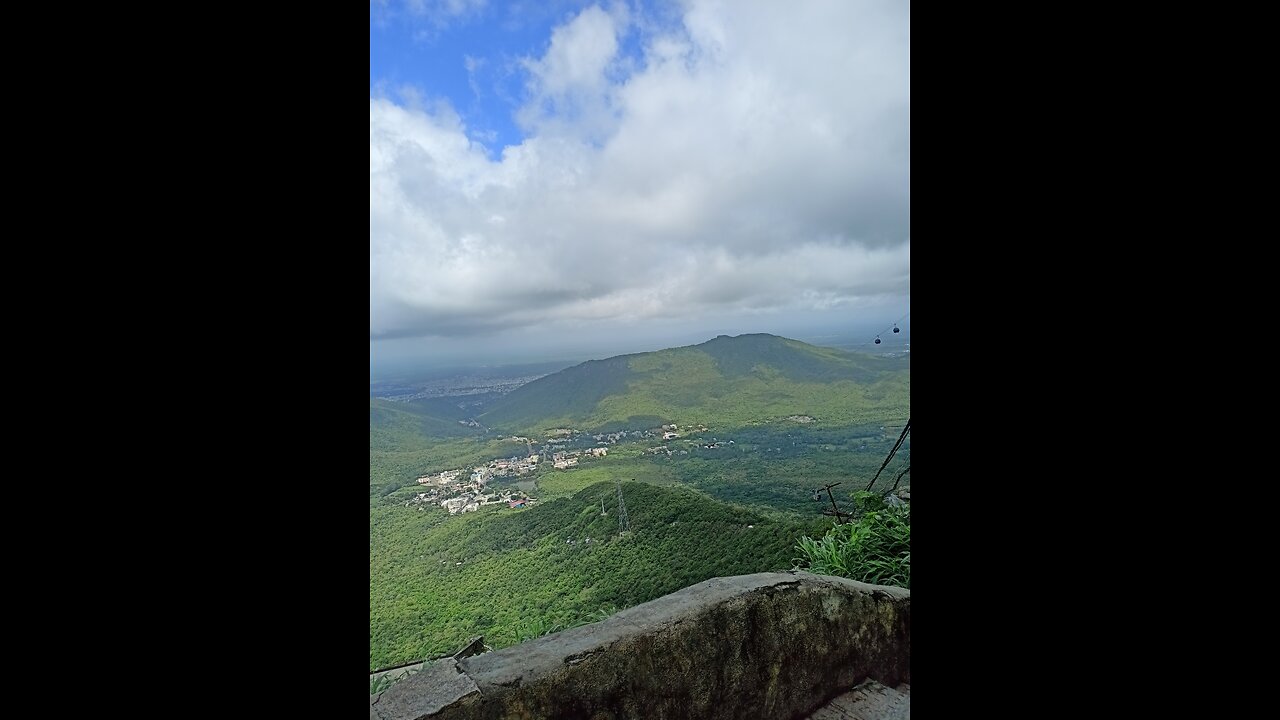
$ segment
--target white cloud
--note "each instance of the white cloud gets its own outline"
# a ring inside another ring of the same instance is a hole
[[[585,9],[569,22],[553,30],[548,49],[541,58],[525,58],[521,63],[529,75],[530,99],[517,114],[517,121],[534,135],[545,136],[562,134],[593,139],[605,138],[617,124],[610,106],[612,90],[606,73],[618,54],[618,34],[625,29],[626,13],[612,15],[594,5]]]
[[[477,334],[501,328],[681,317],[690,314],[820,310],[909,295],[909,5],[896,2],[725,3],[690,1],[678,26],[661,26],[645,12],[590,6],[555,29],[541,57],[526,59],[528,101],[518,114],[530,136],[493,159],[467,137],[468,129],[446,104],[402,107],[382,97],[370,99],[370,320],[372,337]],[[628,33],[641,33],[644,60],[633,68],[621,47]]]
[[[613,19],[596,5],[584,9],[572,22],[554,29],[548,51],[543,58],[528,61],[526,65],[544,93],[551,96],[566,95],[577,92],[599,91],[604,83],[604,70],[617,51],[618,46]]]

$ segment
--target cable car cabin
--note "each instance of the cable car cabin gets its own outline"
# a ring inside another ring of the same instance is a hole
[[[875,344],[881,344],[881,339],[877,337],[875,340]]]
[[[899,333],[899,328],[896,326],[894,326],[893,329],[893,333],[895,333],[895,334]]]

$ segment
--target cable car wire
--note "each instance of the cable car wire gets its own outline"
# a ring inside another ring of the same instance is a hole
[[[911,421],[909,418],[900,436],[894,446],[890,451],[876,474],[868,485],[865,491],[870,491],[875,482],[885,467],[887,466],[903,443],[910,430]]]
[[[898,333],[900,328],[896,326],[910,316],[910,312],[908,312],[888,327],[875,335],[874,340],[869,340],[857,345],[849,346],[844,347],[860,348],[873,344],[877,345],[881,343],[881,336],[890,333]]]

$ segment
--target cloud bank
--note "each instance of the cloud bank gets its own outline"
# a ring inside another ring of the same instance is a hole
[[[526,95],[515,117],[527,136],[519,145],[490,149],[470,139],[462,119],[443,101],[398,104],[385,96],[370,98],[370,339],[485,336],[511,329],[624,326],[656,320],[769,312],[800,313],[907,301],[910,288],[910,164],[909,3],[897,2],[740,3],[691,0],[670,14],[625,4],[589,6],[554,29],[541,55],[522,58]],[[439,6],[462,11],[472,5],[454,1]]]

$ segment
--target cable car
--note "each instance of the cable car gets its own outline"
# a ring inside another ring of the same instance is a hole
[[[881,344],[881,340],[878,336],[875,340],[875,344]]]
[[[893,333],[897,334],[898,332],[899,334],[899,328],[895,325],[893,328]]]

